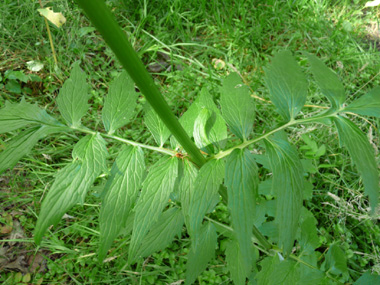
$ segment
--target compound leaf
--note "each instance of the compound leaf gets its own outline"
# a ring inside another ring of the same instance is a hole
[[[123,148],[117,157],[112,167],[110,176],[107,181],[105,188],[106,193],[102,202],[100,214],[100,238],[99,259],[102,260],[105,256],[113,241],[125,226],[132,207],[136,201],[140,188],[145,170],[144,156],[142,150],[138,147],[128,145],[123,147]]]
[[[145,112],[144,121],[149,130],[153,136],[157,144],[158,144],[161,148],[170,135],[170,131],[169,130],[153,109],[147,102],[145,105]]]
[[[369,196],[370,203],[373,213],[377,206],[379,197],[379,178],[378,167],[375,158],[373,149],[365,135],[357,126],[348,119],[339,116],[333,119],[338,131],[339,137],[342,144],[347,147],[351,157],[359,172],[362,177],[364,186],[365,193]]]
[[[227,78],[223,79],[221,88],[220,89],[221,96],[220,101],[223,116],[230,128],[231,132],[241,139],[246,141],[246,139],[252,131],[255,115],[255,108],[253,100],[250,95],[248,87],[243,84],[241,79],[237,73],[231,73]]]
[[[36,227],[34,240],[38,244],[40,244],[42,237],[46,230],[51,225],[56,225],[64,214],[68,210],[77,203],[83,203],[86,193],[100,173],[106,169],[106,163],[107,151],[105,142],[99,134],[94,135],[88,135],[82,138],[74,147],[72,154],[74,161],[59,171],[51,188],[42,204]]]
[[[200,228],[199,234],[197,238],[197,242],[193,242],[189,251],[187,264],[186,269],[186,280],[185,284],[192,284],[196,279],[199,274],[206,268],[209,261],[213,258],[215,254],[215,250],[217,243],[217,234],[214,226],[209,222],[208,222]]]
[[[228,206],[231,212],[232,226],[235,232],[246,267],[252,264],[251,248],[252,244],[251,238],[252,236],[252,229],[254,222],[255,207],[259,181],[257,172],[258,170],[256,163],[253,156],[249,150],[235,149],[227,158],[225,170],[225,184],[227,188],[228,198]]]
[[[306,54],[310,63],[311,67],[310,69],[316,81],[320,88],[322,93],[328,98],[332,105],[332,109],[336,110],[340,108],[345,101],[345,91],[342,83],[334,72],[327,67],[321,60],[314,55],[310,54]]]
[[[270,99],[277,108],[279,113],[284,119],[288,121],[296,117],[296,116],[302,108],[306,100],[308,83],[299,66],[292,55],[290,51],[283,51],[278,53],[274,56],[270,65],[266,68],[264,68],[265,72],[265,80],[270,93]]]
[[[296,150],[287,140],[285,133],[279,133],[268,140],[265,141],[266,148],[273,173],[273,189],[276,196],[276,221],[279,227],[279,243],[286,255],[291,253],[297,230],[302,207],[304,183],[302,163],[299,158]]]
[[[75,127],[80,126],[81,122],[81,118],[85,115],[87,111],[89,106],[88,101],[90,96],[88,92],[88,85],[86,81],[86,75],[81,69],[77,61],[73,66],[70,76],[65,82],[60,90],[57,100],[58,107],[61,114],[68,124]]]
[[[144,257],[148,256],[157,251],[162,250],[168,246],[173,240],[176,235],[180,236],[182,228],[184,221],[183,216],[179,208],[171,208],[162,214],[159,221],[154,225],[150,231],[143,240],[142,245],[139,249],[136,255]]]
[[[136,105],[136,100],[138,95],[135,89],[133,80],[131,79],[126,71],[123,71],[110,85],[108,94],[105,99],[104,106],[102,112],[102,118],[106,131],[110,134],[114,133],[115,130],[123,126],[128,123],[132,116]]]
[[[168,203],[170,194],[173,192],[176,179],[178,175],[178,159],[174,157],[163,157],[152,166],[146,178],[143,183],[142,191],[135,207],[135,217],[131,242],[129,250],[130,260],[134,259],[143,239],[151,228],[158,220],[164,207]]]
[[[34,127],[23,131],[15,137],[6,145],[4,150],[0,152],[0,174],[9,168],[11,168],[23,157],[31,151],[38,141],[47,135],[62,130],[59,128],[47,126],[41,126],[39,127]]]
[[[345,112],[352,112],[361,115],[369,116],[373,116],[379,118],[380,118],[380,86],[373,88],[370,92],[362,96],[354,101],[343,110]]]
[[[191,215],[189,218],[189,227],[188,229],[191,236],[195,237],[199,231],[201,227],[203,219],[206,213],[212,211],[216,204],[219,200],[218,191],[224,177],[224,173],[225,169],[223,160],[212,159],[202,166],[199,171],[196,179],[194,188],[190,195],[189,211],[187,212]]]

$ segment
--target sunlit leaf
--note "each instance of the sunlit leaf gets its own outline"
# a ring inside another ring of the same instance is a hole
[[[66,18],[64,17],[62,13],[58,12],[54,12],[51,7],[49,7],[45,8],[37,9],[41,16],[45,17],[48,20],[52,23],[57,27],[59,28],[66,22]]]
[[[210,154],[213,153],[213,146],[210,140],[209,139],[209,134],[212,127],[215,122],[215,118],[216,118],[215,114],[211,113],[207,108],[203,108],[200,112],[195,122],[194,126],[194,130],[193,134],[195,143],[197,147]]]
[[[379,86],[374,88],[368,93],[355,100],[350,104],[342,111],[346,112],[350,112],[366,116],[373,116],[379,118],[380,118],[380,88]]]
[[[121,151],[117,157],[112,167],[110,176],[107,181],[105,188],[106,193],[101,206],[100,217],[100,238],[99,259],[102,260],[105,256],[114,239],[115,239],[125,225],[131,209],[135,202],[142,182],[145,169],[144,156],[142,150],[138,147],[127,145]]]
[[[170,131],[169,130],[153,109],[147,102],[145,105],[145,112],[144,121],[149,130],[153,136],[156,142],[159,146],[163,146],[163,145],[166,141],[170,135]]]

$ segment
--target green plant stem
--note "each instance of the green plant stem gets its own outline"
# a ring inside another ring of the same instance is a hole
[[[206,160],[200,151],[189,137],[172,112],[169,106],[160,92],[158,88],[130,43],[103,0],[76,0],[91,21],[103,37],[107,44],[113,51],[125,69],[129,74],[154,110],[167,127],[196,164],[200,166],[204,164]]]

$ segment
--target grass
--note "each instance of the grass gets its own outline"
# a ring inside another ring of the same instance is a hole
[[[203,86],[207,86],[217,99],[217,88],[223,76],[237,69],[254,95],[268,101],[268,93],[263,81],[263,68],[273,53],[284,48],[291,49],[306,71],[307,63],[302,52],[317,54],[341,77],[350,100],[363,94],[379,83],[379,45],[380,35],[377,29],[378,8],[363,9],[365,1],[267,1],[263,4],[256,4],[251,1],[173,1],[122,1],[109,3],[145,64],[149,65],[161,61],[166,68],[158,68],[153,76],[178,117],[188,108]],[[79,139],[74,134],[42,140],[31,154],[24,158],[14,169],[0,176],[0,255],[8,256],[11,250],[24,258],[25,262],[15,262],[12,268],[0,258],[0,282],[5,284],[28,283],[27,279],[18,281],[20,271],[24,277],[33,264],[37,268],[30,272],[31,282],[49,284],[59,283],[84,284],[106,283],[115,284],[169,284],[184,279],[184,271],[189,242],[185,232],[166,250],[155,254],[134,266],[128,265],[125,247],[130,243],[128,237],[120,237],[110,253],[109,258],[104,264],[98,264],[95,251],[99,239],[98,226],[99,202],[97,197],[99,188],[95,185],[84,205],[73,208],[59,225],[49,231],[41,247],[37,248],[32,241],[33,231],[42,198],[51,185],[56,171],[70,159],[72,146]],[[69,74],[71,64],[80,59],[92,86],[92,107],[84,123],[101,130],[100,115],[104,96],[108,89],[108,84],[121,70],[121,66],[94,30],[88,29],[89,23],[81,14],[76,5],[66,0],[54,1],[53,8],[66,16],[68,22],[60,29],[50,26],[59,64],[55,69],[43,19],[37,13],[38,3],[4,0],[0,5],[2,16],[0,20],[0,85],[1,91],[0,108],[5,100],[18,101],[23,96],[29,101],[44,106],[52,113],[57,113],[55,98],[60,87]],[[306,134],[328,148],[325,155],[311,160],[316,166],[324,164],[328,166],[308,175],[308,179],[313,185],[313,197],[305,203],[318,220],[319,237],[322,242],[321,252],[334,242],[339,242],[347,257],[352,280],[356,280],[366,269],[380,274],[380,229],[367,213],[368,203],[363,195],[361,181],[346,152],[339,148],[337,135],[332,130],[305,125],[291,130],[292,140],[299,147],[305,144],[300,135]],[[28,76],[31,72],[26,67],[26,61],[37,60],[44,64],[44,69],[36,73],[42,82],[14,82],[20,86],[20,92],[10,92],[6,86],[12,80],[6,77],[6,71],[21,71]],[[139,111],[130,125],[118,131],[118,135],[145,143],[154,145],[154,141],[142,124],[142,106],[146,99],[139,97]],[[230,284],[223,256],[219,253],[218,259],[198,279],[200,284]],[[261,134],[279,122],[271,104],[257,99],[257,117],[256,134]],[[364,121],[357,117],[375,147],[379,146],[379,120]],[[311,80],[308,104],[326,107],[326,101]],[[225,220],[228,215],[226,207],[220,207],[212,214],[215,220]],[[219,69],[214,67],[213,58],[225,62],[225,67]],[[0,146],[9,140],[11,136],[0,135]],[[117,146],[109,149],[110,153],[117,153]],[[19,236],[11,235],[18,228]],[[380,157],[378,152],[376,158],[380,165]],[[170,60],[162,58],[166,53]],[[12,227],[8,234],[6,226]],[[319,108],[308,108],[313,111]]]

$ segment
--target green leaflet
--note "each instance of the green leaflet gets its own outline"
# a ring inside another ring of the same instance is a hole
[[[231,275],[231,279],[232,279],[235,285],[241,285],[246,284],[246,279],[249,275],[253,262],[249,266],[245,261],[238,243],[237,240],[233,239],[228,242],[225,254],[226,254],[227,267]],[[252,242],[249,251],[252,253],[251,256],[255,253],[252,249]],[[256,259],[256,256],[253,257]]]
[[[365,272],[354,284],[355,285],[361,285],[376,284],[380,284],[380,275],[373,275],[369,272]]]
[[[45,110],[40,108],[36,105],[31,104],[26,102],[23,97],[20,103],[11,103],[7,101],[5,103],[5,107],[0,110],[0,134],[3,133],[11,132],[11,131],[31,125],[41,125],[64,126],[52,117],[47,114]]]
[[[170,135],[170,131],[169,130],[162,121],[157,114],[147,102],[145,105],[145,112],[144,121],[149,130],[153,136],[157,144],[158,144],[161,148]]]
[[[343,85],[335,73],[330,69],[318,58],[314,55],[310,54],[307,54],[308,59],[311,66],[310,70],[313,74],[316,81],[322,92],[328,99],[331,102],[333,110],[337,110],[342,106],[345,101],[345,91]]]
[[[325,269],[325,270],[335,275],[342,275],[346,282],[348,280],[349,276],[347,265],[346,255],[344,251],[336,244],[332,244],[326,254],[325,260],[321,267]]]
[[[196,120],[195,121],[193,134],[196,146],[209,154],[213,154],[214,150],[213,146],[209,139],[209,134],[212,127],[215,122],[216,117],[215,114],[210,112],[207,108],[202,108]]]
[[[60,90],[57,100],[58,107],[61,114],[68,124],[76,127],[80,126],[81,122],[81,118],[85,115],[87,111],[89,106],[88,101],[90,97],[88,90],[88,85],[86,81],[86,75],[81,69],[77,61],[73,66],[70,76],[65,82]]]
[[[265,141],[265,144],[273,173],[273,188],[276,195],[276,221],[279,227],[279,244],[283,249],[285,255],[287,255],[291,252],[297,231],[300,214],[302,208],[304,181],[302,164],[298,156],[297,150],[288,142],[285,133],[282,132],[277,134],[270,139]]]
[[[255,117],[255,108],[253,100],[250,95],[248,87],[243,84],[241,79],[237,73],[232,73],[222,81],[222,86],[220,89],[221,96],[220,101],[223,116],[230,128],[231,132],[244,141],[252,131]]]
[[[338,115],[334,120],[335,125],[336,125],[341,143],[346,146],[354,163],[363,179],[364,188],[365,192],[369,197],[371,208],[373,214],[378,204],[379,194],[379,175],[377,163],[376,163],[373,149],[366,137],[356,125],[349,120]]]
[[[219,199],[218,191],[221,183],[223,182],[225,168],[224,167],[224,161],[220,160],[212,159],[202,166],[199,171],[198,175],[196,179],[194,188],[190,195],[190,200],[188,213],[190,214],[189,221],[188,230],[191,236],[195,237],[199,231],[201,227],[205,214],[212,211]]]
[[[56,132],[60,132],[61,128],[46,126],[42,126],[38,127],[34,127],[23,131],[18,135],[11,140],[6,146],[4,150],[0,152],[0,174],[9,168],[13,168],[14,165],[23,157],[28,154],[38,141],[47,135]]]
[[[343,112],[352,112],[361,115],[370,116],[374,116],[378,118],[380,118],[380,87],[378,86],[374,88],[370,91],[370,92],[362,96],[354,101],[343,110]]]
[[[178,159],[174,157],[163,157],[152,166],[144,182],[141,194],[135,207],[135,218],[129,253],[130,260],[134,259],[143,239],[154,224],[159,220],[162,210],[168,202],[170,194],[173,192],[176,179],[178,175]]]
[[[114,133],[115,130],[123,126],[128,123],[133,114],[136,104],[136,100],[138,95],[135,89],[133,80],[129,77],[127,72],[123,71],[110,85],[108,94],[105,99],[104,106],[102,112],[102,118],[106,131],[110,134]]]
[[[225,184],[227,188],[228,196],[228,206],[231,212],[232,226],[235,232],[246,267],[252,264],[251,248],[252,244],[251,238],[252,236],[252,229],[254,222],[255,207],[259,181],[258,176],[258,169],[253,156],[249,150],[235,149],[227,158],[225,170]]]
[[[183,115],[179,120],[181,124],[189,136],[193,136],[195,122],[199,115],[202,109],[206,108],[212,113],[216,115],[215,121],[208,135],[210,142],[216,145],[222,149],[225,145],[227,137],[227,128],[224,120],[220,113],[220,111],[215,104],[212,97],[207,89],[203,88],[199,95],[193,103],[189,108]]]
[[[42,237],[46,230],[51,225],[56,225],[64,214],[68,210],[78,202],[83,203],[86,193],[100,173],[106,169],[106,161],[107,151],[105,142],[99,134],[94,135],[88,135],[82,138],[74,147],[72,154],[74,161],[59,171],[51,188],[48,192],[42,204],[36,227],[34,240],[38,244],[40,244]]]
[[[217,243],[217,236],[215,228],[211,222],[207,222],[200,228],[198,237],[197,242],[193,242],[190,249],[188,256],[188,260],[186,268],[186,279],[185,284],[192,284],[196,279],[199,274],[206,268],[209,261],[213,258],[215,254],[215,250]]]
[[[308,253],[314,252],[315,249],[319,247],[320,244],[316,225],[317,225],[317,221],[311,212],[310,212],[305,208],[303,208],[303,211],[301,215],[302,219],[301,228],[301,236],[299,240],[299,241],[303,254]]]
[[[123,148],[117,157],[112,167],[110,176],[107,181],[105,188],[106,193],[101,205],[100,218],[100,238],[99,259],[103,260],[114,239],[116,238],[125,225],[131,209],[135,202],[139,192],[145,170],[144,156],[142,150],[138,147],[128,145],[123,147]]]
[[[171,208],[162,214],[159,221],[154,225],[150,231],[142,241],[142,245],[139,249],[136,255],[139,257],[144,257],[148,256],[157,251],[165,249],[173,240],[176,235],[180,236],[182,228],[184,221],[183,216],[179,208]]]
[[[283,51],[278,53],[274,56],[270,65],[266,68],[264,68],[265,72],[265,81],[270,93],[270,99],[277,108],[279,113],[284,119],[288,121],[295,118],[296,116],[302,108],[306,100],[308,83],[299,66],[289,51]]]

